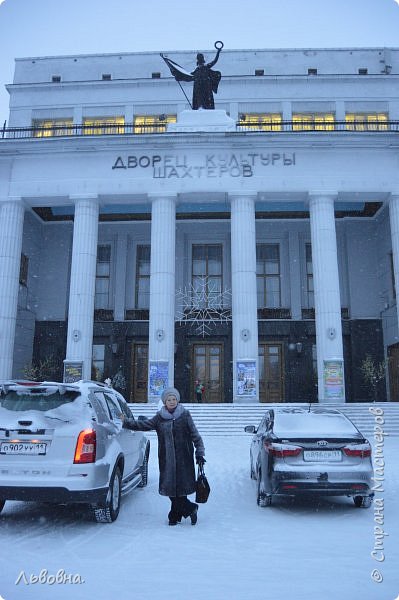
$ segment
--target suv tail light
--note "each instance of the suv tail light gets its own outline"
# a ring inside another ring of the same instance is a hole
[[[346,456],[351,457],[367,458],[371,456],[371,446],[368,444],[356,444],[358,445],[352,444],[354,445],[348,445],[342,448],[342,449]]]
[[[265,441],[264,446],[267,452],[269,452],[273,457],[278,458],[294,457],[299,455],[302,451],[302,447],[292,445],[272,443]]]
[[[81,431],[78,437],[76,448],[75,450],[74,463],[82,464],[83,463],[91,463],[95,462],[96,456],[96,432],[92,429],[86,429]]]

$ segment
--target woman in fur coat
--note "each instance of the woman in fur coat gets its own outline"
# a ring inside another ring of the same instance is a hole
[[[159,483],[159,494],[170,497],[171,503],[171,508],[168,516],[170,525],[176,525],[181,519],[190,517],[192,526],[197,523],[198,505],[190,501],[187,496],[195,492],[195,485],[194,446],[197,465],[205,463],[205,451],[203,442],[189,411],[180,404],[180,393],[174,388],[166,388],[161,396],[163,404],[159,411],[151,418],[142,420],[128,419],[123,419],[123,427],[134,430],[146,431],[155,430],[158,437]]]

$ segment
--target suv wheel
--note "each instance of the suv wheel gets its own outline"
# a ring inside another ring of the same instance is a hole
[[[116,520],[118,516],[120,508],[121,492],[121,487],[122,477],[120,468],[116,467],[110,482],[106,502],[104,507],[93,506],[93,511],[95,520],[100,523],[110,523]]]
[[[353,499],[354,503],[357,508],[368,508],[371,506],[372,502],[372,497],[370,496],[354,496]]]
[[[139,483],[138,487],[143,487],[147,486],[148,480],[148,470],[149,452],[149,448],[146,450],[143,462],[141,469],[141,475],[142,479],[140,485]]]
[[[261,482],[262,476],[260,471],[258,476],[257,483],[257,502],[258,506],[262,507],[266,507],[270,506],[272,502],[272,498],[271,494],[267,494],[263,491],[261,489]]]

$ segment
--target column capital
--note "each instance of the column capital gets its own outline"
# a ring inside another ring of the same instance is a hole
[[[158,193],[148,193],[147,196],[148,200],[152,201],[157,200],[163,199],[170,200],[177,200],[177,193],[175,192],[160,192]]]
[[[20,204],[24,206],[26,206],[26,202],[24,200],[21,196],[2,196],[4,197],[0,197],[0,206],[5,204],[7,203],[16,204]]]
[[[246,199],[250,199],[254,201],[256,201],[258,197],[258,192],[249,191],[245,191],[241,190],[242,191],[236,191],[228,192],[228,197],[229,201],[242,198]]]
[[[81,200],[94,200],[99,201],[98,194],[70,194],[69,196],[70,200],[74,202],[75,203]]]
[[[339,193],[335,190],[313,190],[308,192],[308,198],[310,202],[312,200],[323,199],[337,200],[338,194]]]

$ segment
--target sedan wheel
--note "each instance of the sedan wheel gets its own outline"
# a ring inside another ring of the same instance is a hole
[[[259,473],[257,481],[257,502],[258,506],[263,507],[267,507],[271,505],[272,501],[272,495],[270,494],[266,494],[265,492],[261,490],[261,482],[262,476],[260,472]]]
[[[354,496],[353,499],[354,503],[357,508],[368,508],[371,506],[372,502],[372,497],[370,496]]]
[[[106,502],[104,507],[93,506],[93,511],[95,520],[100,523],[110,523],[116,520],[118,516],[120,508],[122,474],[119,467],[117,467],[114,472],[109,485]]]

